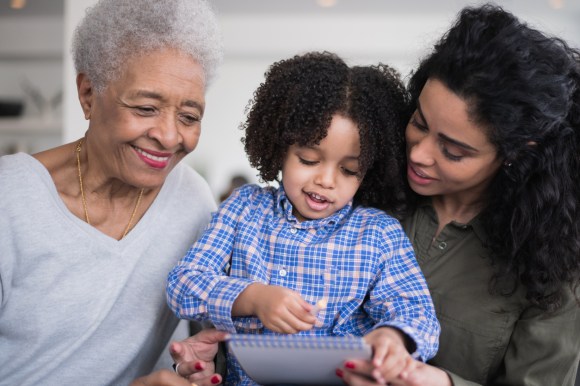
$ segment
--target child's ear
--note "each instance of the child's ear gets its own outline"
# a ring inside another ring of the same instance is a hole
[[[76,79],[78,98],[86,120],[90,120],[94,95],[94,90],[91,82],[87,75],[83,73],[79,73]]]

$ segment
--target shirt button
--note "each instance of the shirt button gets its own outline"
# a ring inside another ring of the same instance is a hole
[[[290,232],[293,234],[296,234],[297,233],[297,229],[295,228],[291,228]]]
[[[285,269],[281,269],[279,272],[279,276],[284,277],[286,276],[287,272]]]
[[[441,250],[443,250],[447,247],[447,243],[445,242],[441,242],[438,244],[438,248]]]

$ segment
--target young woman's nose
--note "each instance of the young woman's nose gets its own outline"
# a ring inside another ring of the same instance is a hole
[[[409,154],[409,158],[410,162],[417,164],[426,165],[432,165],[434,162],[434,153],[436,145],[432,139],[428,136],[422,136],[422,137],[414,139],[410,141],[408,138]]]

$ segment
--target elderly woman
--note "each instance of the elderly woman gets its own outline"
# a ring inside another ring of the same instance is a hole
[[[0,383],[13,385],[64,384],[121,385],[151,371],[167,344],[178,322],[165,305],[164,286],[167,273],[206,226],[215,203],[207,184],[197,173],[180,161],[198,145],[205,106],[205,92],[221,59],[221,40],[215,16],[204,0],[102,0],[89,10],[75,32],[73,47],[79,101],[89,125],[84,137],[62,146],[34,155],[18,154],[2,157],[0,163]]]

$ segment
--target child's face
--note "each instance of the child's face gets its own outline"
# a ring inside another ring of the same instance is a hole
[[[282,168],[282,182],[286,193],[294,208],[293,214],[300,221],[325,218],[344,207],[354,196],[362,181],[359,164],[360,144],[358,129],[352,120],[335,114],[328,129],[328,135],[316,146],[300,147],[296,145],[290,146]]]

